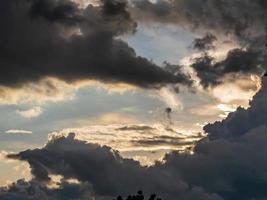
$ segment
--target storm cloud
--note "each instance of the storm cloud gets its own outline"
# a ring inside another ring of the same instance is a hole
[[[40,182],[49,182],[49,174],[61,175],[66,179],[75,178],[82,182],[87,182],[91,184],[96,196],[102,197],[109,196],[110,198],[119,194],[127,195],[136,191],[141,188],[150,193],[157,191],[157,193],[166,199],[175,199],[175,197],[181,197],[181,199],[194,199],[198,196],[201,199],[214,199],[218,200],[222,199],[218,195],[206,193],[204,189],[197,187],[190,187],[176,175],[174,176],[165,172],[164,165],[159,164],[156,166],[150,168],[141,166],[138,162],[131,159],[124,159],[117,152],[106,146],[101,146],[74,139],[74,134],[70,134],[69,136],[56,138],[52,140],[42,149],[29,150],[22,152],[17,155],[9,155],[9,158],[26,160],[30,163],[34,179]]]
[[[195,39],[193,44],[193,48],[201,51],[209,50],[215,48],[213,45],[213,42],[217,40],[215,36],[211,34],[208,33],[207,35],[201,38],[197,38]]]
[[[16,154],[8,155],[9,158],[18,159],[29,162],[34,177],[33,180],[43,183],[48,183],[50,180],[49,175],[60,175],[65,179],[76,178],[82,183],[90,183],[95,195],[99,197],[111,197],[120,194],[125,195],[134,192],[140,188],[149,193],[157,192],[162,198],[170,200],[175,199],[190,200],[188,199],[203,200],[219,200],[254,199],[258,200],[266,198],[267,194],[266,190],[267,178],[266,172],[267,162],[267,151],[266,144],[267,140],[266,131],[266,121],[265,112],[267,95],[266,86],[266,78],[264,78],[262,88],[250,103],[250,107],[246,110],[241,108],[230,114],[226,120],[211,125],[207,125],[204,129],[209,133],[208,137],[203,139],[197,143],[194,149],[194,154],[175,152],[166,155],[163,162],[158,162],[154,165],[150,167],[141,166],[137,161],[122,158],[119,153],[106,146],[100,146],[75,139],[75,134],[71,133],[66,137],[55,137],[48,142],[45,147],[40,149],[28,150]],[[235,122],[233,127],[232,121]]]
[[[158,1],[155,3],[148,1],[133,1],[134,7],[132,10],[133,15],[140,21],[157,22],[173,24],[185,27],[191,31],[204,36],[203,38],[197,38],[193,43],[193,48],[205,52],[195,60],[191,66],[196,72],[201,81],[201,83],[204,87],[220,85],[222,79],[227,75],[234,75],[239,74],[243,75],[252,74],[261,75],[267,69],[266,64],[267,64],[265,46],[267,35],[266,19],[267,7],[265,2],[261,0],[246,0],[248,1],[236,0],[232,1],[228,0],[224,1],[200,0],[175,0],[173,1]],[[227,53],[226,58],[221,61],[217,61],[213,55],[209,55],[206,51],[215,48],[220,51],[220,46],[213,47],[213,42],[220,39],[224,42],[233,42],[241,46],[231,50]]]
[[[229,34],[239,42],[242,47],[230,50],[225,59],[219,61],[205,52],[212,47],[212,40],[196,40],[196,49],[204,52],[200,57],[195,59],[191,66],[196,72],[204,87],[217,85],[226,74],[260,74],[265,68],[266,56],[259,45],[265,46],[267,5],[264,0],[238,0],[232,1],[192,0],[160,1],[153,3],[146,1],[132,2],[135,7],[128,13],[127,3],[119,1],[103,1],[99,7],[89,6],[83,10],[70,1],[11,0],[0,2],[0,26],[5,27],[0,34],[0,56],[1,64],[0,85],[13,87],[49,76],[56,77],[67,82],[72,82],[88,79],[99,79],[105,82],[124,82],[147,88],[155,88],[171,83],[192,84],[185,75],[160,68],[146,59],[138,56],[126,43],[116,38],[122,34],[130,34],[136,30],[136,22],[132,17],[141,20],[173,23],[190,26],[191,30],[201,31],[210,29],[217,39],[219,33]],[[96,197],[100,199],[109,199],[120,194],[124,196],[141,189],[148,193],[156,193],[166,200],[237,200],[261,200],[266,199],[267,169],[267,124],[267,105],[267,78],[263,77],[262,89],[252,99],[248,109],[239,108],[222,121],[206,125],[203,130],[209,135],[194,146],[194,152],[172,152],[166,155],[163,161],[146,168],[136,161],[124,158],[110,147],[90,143],[76,139],[74,133],[50,139],[44,147],[20,152],[15,154],[9,154],[7,158],[29,162],[33,179],[29,181],[20,181],[0,190],[0,198],[27,199],[45,198],[52,199],[65,198],[72,194],[77,199]],[[166,144],[179,145],[179,138],[158,136],[153,139],[136,141],[147,145]],[[50,175],[59,175],[63,177],[57,190],[47,187],[52,180]],[[152,131],[147,126],[135,127],[122,127],[116,131]],[[65,182],[70,179],[76,179],[80,182],[74,185]],[[135,15],[136,10],[140,11],[139,17]]]
[[[228,117],[220,122],[216,122],[212,124],[209,124],[204,127],[204,130],[209,133],[209,137],[212,139],[217,138],[235,138],[246,133],[250,131],[254,132],[254,128],[258,131],[258,129],[263,130],[266,128],[267,116],[267,106],[266,102],[267,96],[267,76],[263,76],[262,86],[258,93],[252,99],[249,104],[249,108],[247,109],[240,107],[234,112],[229,114]]]
[[[62,182],[58,188],[48,188],[44,185],[37,181],[31,180],[33,181],[26,181],[23,179],[21,179],[11,184],[7,187],[2,187],[0,190],[0,197],[1,199],[10,200],[23,200],[44,199],[48,199],[52,200],[63,199],[72,200],[77,199],[84,200],[89,199],[93,196],[90,189],[91,188],[90,184],[81,184],[69,183],[63,179]]]
[[[131,34],[135,32],[137,24],[131,17],[127,10],[127,3],[123,1],[119,1],[107,0],[100,2],[100,6],[94,6],[90,5],[84,9],[80,9],[76,3],[66,0],[52,1],[54,0],[13,0],[11,1],[1,1],[0,6],[0,26],[4,27],[0,34],[0,60],[1,66],[0,85],[10,87],[18,87],[29,82],[33,82],[48,77],[54,77],[71,83],[76,81],[92,79],[110,83],[114,83],[123,82],[147,88],[156,88],[161,87],[167,84],[173,84],[180,83],[189,85],[192,83],[187,76],[181,73],[174,75],[144,58],[136,55],[135,51],[124,42],[116,37],[122,34]]]
[[[0,86],[17,87],[30,82],[35,82],[47,77],[54,77],[70,83],[85,80],[100,80],[107,83],[118,83],[122,82],[146,88],[159,88],[168,84],[180,84],[191,85],[192,81],[189,76],[183,73],[180,66],[173,72],[157,65],[145,58],[136,55],[135,50],[118,38],[125,34],[134,34],[139,22],[161,22],[174,24],[187,28],[194,33],[206,35],[202,38],[196,38],[192,47],[201,51],[205,51],[216,48],[212,43],[223,35],[228,36],[239,44],[240,48],[230,50],[224,60],[218,62],[212,55],[204,54],[196,59],[191,66],[196,72],[204,88],[218,85],[226,75],[239,74],[254,74],[259,75],[266,69],[266,54],[264,46],[267,35],[266,29],[267,9],[266,3],[260,0],[254,1],[250,0],[246,1],[237,0],[233,1],[198,1],[194,0],[158,1],[154,3],[145,0],[128,2],[124,1],[110,0],[98,1],[98,6],[89,5],[83,9],[74,2],[69,0],[61,0],[57,1],[49,0],[14,0],[10,1],[2,1],[0,7],[1,15],[0,26],[5,27],[0,34],[1,54],[0,60],[2,72],[0,76]]]
[[[240,49],[236,48],[229,51],[227,54],[226,58],[221,61],[216,61],[215,58],[205,53],[201,56],[194,59],[194,61],[190,66],[195,70],[197,75],[200,79],[202,85],[205,89],[209,86],[215,86],[221,83],[225,75],[229,75],[233,74],[240,75],[245,75],[254,74],[261,75],[264,71],[266,62],[266,58],[263,53],[257,50],[247,49],[248,50]]]

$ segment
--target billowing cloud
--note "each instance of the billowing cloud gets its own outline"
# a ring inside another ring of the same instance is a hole
[[[205,87],[217,85],[221,83],[225,75],[230,74],[256,74],[260,75],[264,70],[266,62],[265,58],[262,56],[262,52],[257,51],[249,49],[245,50],[241,49],[234,49],[229,51],[225,59],[217,62],[213,57],[205,53],[203,56],[198,57],[194,59],[194,63],[190,66],[196,71],[198,77],[201,79],[201,84]]]
[[[152,2],[147,0],[140,1],[133,1],[134,8],[131,11],[133,12],[133,16],[142,21],[155,21],[182,25],[200,33],[209,30],[211,34],[221,35],[224,34],[229,34],[234,36],[241,40],[246,41],[265,35],[266,26],[265,28],[266,20],[265,16],[266,14],[266,5],[264,1],[260,0],[255,1],[251,0],[245,1],[240,0],[230,1],[220,1],[219,3],[209,0],[207,1],[203,0],[199,1],[195,0],[185,0],[163,1]]]
[[[34,118],[39,116],[43,111],[41,107],[37,106],[38,107],[34,107],[30,109],[26,110],[18,110],[17,113],[23,117],[28,118]]]
[[[267,140],[266,133],[266,113],[264,113],[266,101],[266,77],[265,79],[262,88],[255,96],[247,110],[241,108],[230,114],[226,120],[205,127],[209,134],[209,137],[202,140],[196,144],[193,154],[189,153],[174,152],[167,154],[162,162],[158,162],[154,165],[150,167],[143,167],[137,162],[130,159],[125,159],[120,156],[118,152],[113,150],[109,147],[90,143],[75,139],[75,134],[72,133],[65,137],[59,136],[52,139],[41,149],[28,150],[15,154],[8,155],[9,158],[17,159],[29,162],[35,180],[42,183],[49,183],[51,180],[50,175],[59,175],[66,179],[76,179],[81,183],[90,183],[94,192],[94,196],[100,197],[115,196],[119,194],[125,195],[134,192],[140,188],[149,193],[156,192],[165,199],[177,199],[188,200],[193,199],[202,200],[220,200],[224,199],[231,200],[242,199],[246,200],[253,199],[260,200],[266,198],[267,195],[265,187],[267,183],[267,177],[266,172],[267,162],[266,155],[267,151],[266,144]],[[121,130],[132,130],[130,127],[126,127]],[[147,127],[141,127],[137,128],[143,130],[147,130]],[[134,126],[133,130],[138,130]]]
[[[131,158],[145,160],[141,165],[153,165],[156,160],[162,159],[167,152],[176,151],[185,151],[190,149],[194,146],[196,142],[204,137],[201,133],[188,133],[170,125],[164,126],[160,124],[134,124],[119,124],[97,125],[93,125],[74,128],[70,128],[64,129],[60,131],[49,134],[49,138],[57,137],[62,136],[67,136],[69,132],[75,132],[77,139],[90,143],[94,143],[108,146],[117,151],[125,158]]]
[[[54,77],[70,83],[89,79],[100,80],[104,82],[115,83],[123,82],[147,88],[157,88],[169,84],[183,83],[187,85],[191,83],[187,76],[181,73],[175,75],[159,67],[146,59],[136,55],[135,51],[124,42],[116,37],[122,34],[129,34],[135,31],[136,23],[127,11],[127,3],[123,1],[104,1],[98,6],[94,6],[90,5],[85,9],[80,8],[76,3],[66,0],[55,1],[51,0],[42,0],[20,1],[17,0],[13,1],[1,1],[0,7],[1,19],[0,23],[1,27],[5,27],[0,36],[2,69],[0,85],[10,87],[19,87],[27,83],[37,81],[47,77]]]
[[[168,175],[160,170],[161,166],[149,168],[143,167],[137,162],[130,159],[123,159],[117,152],[106,146],[101,147],[101,146],[95,144],[91,144],[74,139],[74,134],[71,134],[67,137],[60,137],[50,141],[43,149],[29,150],[16,155],[9,155],[10,158],[17,158],[22,160],[26,160],[30,163],[33,175],[38,182],[50,182],[49,174],[58,174],[62,176],[66,179],[75,178],[82,182],[89,182],[94,190],[95,196],[113,196],[120,193],[126,194],[131,193],[141,188],[148,192],[156,191],[165,198],[172,199],[176,196],[182,199],[193,199],[198,196],[202,199],[220,200],[221,198],[215,194],[210,194],[200,187],[195,187],[191,188],[184,182],[176,177],[168,178]]]
[[[34,181],[27,181],[23,179],[18,180],[18,181],[13,183],[6,187],[2,187],[0,190],[0,199],[21,200],[44,199],[49,199],[54,200],[61,199],[65,199],[69,200],[78,199],[82,200],[91,199],[92,196],[90,192],[90,187],[92,187],[88,184],[81,184],[71,183],[66,180],[63,180],[58,188],[49,188],[39,182],[32,180]]]
[[[196,38],[193,44],[193,48],[201,51],[213,49],[214,48],[213,43],[216,39],[216,37],[215,36],[211,34],[208,34],[202,38]]]
[[[267,82],[266,78],[267,77],[263,78],[262,86],[258,93],[254,96],[252,101],[250,101],[248,110],[241,107],[238,108],[237,111],[229,114],[228,117],[221,122],[217,122],[213,124],[210,124],[204,127],[204,130],[209,133],[211,138],[222,137],[237,137],[244,134],[249,131],[260,126],[265,126],[267,121],[267,114],[266,97],[267,91],[266,93]]]
[[[267,8],[265,2],[260,0],[255,1],[251,0],[245,1],[238,0],[232,1],[223,1],[217,2],[209,0],[208,1],[188,0],[160,1],[154,2],[143,0],[145,1],[133,1],[134,8],[131,9],[133,16],[140,21],[157,22],[176,24],[184,27],[192,31],[202,35],[206,35],[202,38],[197,38],[193,44],[194,48],[204,51],[217,49],[220,50],[221,46],[212,45],[216,39],[224,43],[237,42],[240,46],[227,52],[226,58],[221,61],[217,61],[213,55],[215,53],[209,54],[205,53],[198,57],[191,66],[196,71],[197,75],[201,80],[201,84],[205,87],[212,86],[220,84],[225,75],[234,74],[254,74],[261,75],[266,68],[266,55],[265,46],[267,33],[266,30],[266,13]]]
[[[35,83],[28,83],[19,88],[12,88],[5,86],[0,86],[0,104],[8,104],[12,105],[30,103],[28,104],[38,105],[42,104],[46,102],[55,102],[74,99],[74,92],[78,86],[68,84],[63,81],[53,78],[45,78]]]

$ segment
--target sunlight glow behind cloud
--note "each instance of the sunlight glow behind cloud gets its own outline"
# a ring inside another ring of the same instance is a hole
[[[64,129],[61,131],[50,133],[49,136],[50,140],[61,135],[67,136],[70,132],[74,132],[76,138],[92,143],[109,146],[116,150],[118,150],[122,156],[136,159],[140,161],[143,165],[147,165],[153,164],[155,160],[159,160],[163,157],[166,152],[175,151],[181,151],[190,150],[194,145],[196,141],[200,140],[204,136],[200,133],[188,133],[178,129],[174,127],[169,128],[159,124],[150,125],[146,124],[115,124],[109,125],[90,126],[78,128],[72,128]]]

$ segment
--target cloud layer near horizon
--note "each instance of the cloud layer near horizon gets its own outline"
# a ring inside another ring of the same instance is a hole
[[[214,130],[205,128],[208,132],[212,140],[205,139],[201,141],[196,145],[194,154],[181,153],[175,152],[166,155],[163,163],[157,163],[153,166],[149,167],[143,167],[137,162],[130,159],[123,159],[117,152],[106,146],[101,146],[74,139],[75,134],[70,134],[66,137],[57,137],[47,143],[46,146],[40,149],[28,150],[14,155],[9,155],[9,158],[18,159],[29,162],[34,179],[40,183],[45,184],[49,183],[52,179],[48,176],[52,174],[63,176],[66,179],[74,178],[79,180],[83,184],[90,183],[95,195],[99,197],[114,196],[121,194],[125,195],[129,193],[133,193],[140,188],[149,193],[156,192],[165,199],[200,200],[231,200],[242,199],[246,200],[253,199],[260,200],[265,199],[267,195],[265,187],[267,183],[266,167],[267,167],[266,149],[267,136],[265,104],[267,95],[266,84],[266,77],[261,90],[255,96],[247,110],[243,110],[240,116],[240,109],[229,115],[225,121],[215,123],[215,125],[207,125],[218,127],[217,137],[212,137]],[[236,121],[240,120],[244,122],[238,124],[235,129],[228,128],[229,134],[225,134],[224,127],[226,122],[231,125],[232,120]],[[256,121],[249,120],[247,121],[242,120],[244,115],[248,116],[251,111],[255,111],[253,116],[258,116]],[[13,194],[12,190],[7,190],[0,195]],[[259,105],[262,109],[257,109]],[[64,184],[60,187],[64,188]],[[238,129],[242,134],[237,131]]]

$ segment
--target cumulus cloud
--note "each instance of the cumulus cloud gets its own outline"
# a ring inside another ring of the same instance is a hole
[[[194,199],[194,197],[199,196],[199,199],[221,199],[217,194],[210,194],[200,187],[194,187],[190,188],[187,184],[180,179],[170,177],[160,169],[160,165],[156,167],[149,168],[140,166],[139,162],[128,159],[123,159],[117,152],[106,146],[100,146],[95,144],[91,144],[74,139],[74,134],[71,134],[66,137],[53,138],[43,149],[29,150],[16,155],[9,155],[10,158],[26,160],[30,163],[34,179],[44,183],[50,181],[49,174],[57,174],[62,176],[66,179],[75,178],[82,182],[88,182],[92,185],[94,192],[97,196],[109,196],[110,198],[115,195],[121,193],[125,195],[128,193],[132,193],[138,189],[141,188],[148,192],[157,191],[161,195],[167,199],[174,199],[175,197],[181,197],[181,199]]]
[[[55,102],[74,99],[74,93],[75,89],[76,91],[77,86],[65,83],[66,82],[53,78],[45,78],[35,83],[29,83],[25,84],[19,88],[12,88],[5,86],[0,86],[0,104],[6,104],[10,105],[30,103],[31,104],[38,105],[42,104],[46,102]],[[83,85],[82,83],[77,85]]]
[[[228,117],[221,122],[217,122],[213,124],[209,124],[203,128],[204,130],[209,133],[210,137],[214,138],[219,137],[234,137],[242,135],[251,130],[259,126],[266,125],[267,115],[266,97],[267,93],[266,91],[267,85],[267,81],[265,76],[263,79],[262,86],[258,93],[252,99],[249,104],[249,108],[247,109],[240,107],[237,110],[237,111],[229,114]],[[242,126],[239,125],[242,124]]]
[[[180,24],[200,32],[208,30],[218,39],[220,34],[230,34],[232,38],[237,39],[242,47],[230,50],[224,59],[219,61],[205,51],[211,48],[213,39],[207,40],[203,38],[195,41],[196,49],[204,51],[201,57],[196,58],[191,66],[195,71],[205,88],[220,84],[225,76],[233,74],[260,74],[266,67],[266,54],[259,46],[265,44],[266,32],[266,14],[267,4],[261,0],[209,1],[184,0],[151,2],[147,1],[130,2],[133,8],[128,8],[125,1],[102,1],[99,7],[90,5],[84,10],[71,1],[34,0],[26,1],[0,1],[0,26],[6,28],[0,33],[1,53],[0,60],[4,65],[0,78],[0,84],[4,87],[16,88],[29,82],[40,80],[49,75],[70,83],[88,79],[99,79],[105,82],[124,82],[147,88],[157,88],[170,83],[192,84],[185,75],[160,68],[146,59],[138,56],[125,42],[115,38],[120,35],[134,33],[136,25],[135,19],[150,20]],[[157,192],[163,199],[200,200],[249,200],[253,199],[258,200],[266,199],[267,195],[266,189],[267,179],[266,116],[267,84],[265,76],[261,89],[254,97],[247,109],[240,107],[223,121],[207,125],[203,128],[208,134],[207,138],[203,139],[196,144],[193,152],[173,152],[166,155],[163,160],[150,167],[141,166],[139,162],[121,157],[117,149],[81,140],[73,133],[64,136],[54,137],[42,148],[23,151],[16,154],[9,154],[7,158],[25,161],[29,163],[33,177],[31,181],[20,181],[0,190],[0,197],[12,199],[53,199],[64,198],[80,199],[94,197],[108,199],[119,194],[126,195],[140,189],[150,193]],[[180,145],[178,136],[164,135],[154,135],[154,137],[136,138],[130,142],[136,145],[159,146],[167,144],[174,146]],[[154,127],[134,126],[130,127],[117,127],[111,131],[150,133],[154,132]],[[58,189],[48,189],[54,175],[61,176],[62,180],[57,183]],[[68,182],[69,178],[78,180],[76,184]],[[225,111],[229,108],[220,106]],[[17,132],[21,130],[11,130]]]
[[[135,31],[136,23],[127,11],[127,5],[126,1],[101,1],[99,6],[90,5],[84,9],[81,8],[74,2],[66,0],[55,1],[51,0],[33,0],[29,1],[25,0],[21,1],[16,0],[14,1],[1,1],[0,11],[1,15],[0,25],[6,28],[2,31],[0,36],[2,69],[0,85],[8,87],[19,87],[30,82],[35,82],[47,77],[55,77],[69,83],[73,83],[78,81],[91,79],[111,83],[118,83],[123,82],[141,87],[150,88],[158,88],[168,84],[175,84],[180,83],[188,85],[192,84],[187,76],[182,73],[175,75],[159,67],[146,59],[136,55],[135,51],[124,42],[116,37],[122,34],[130,34]]]
[[[192,45],[196,49],[206,52],[207,50],[216,49],[220,50],[221,46],[216,46],[212,43],[218,40],[224,43],[236,41],[240,47],[228,51],[226,58],[221,61],[217,61],[213,55],[215,53],[209,54],[205,53],[195,59],[191,67],[196,71],[197,75],[201,80],[201,83],[205,88],[211,86],[220,84],[225,75],[234,74],[254,74],[261,75],[266,68],[266,51],[264,51],[266,41],[266,16],[266,4],[260,0],[255,1],[251,0],[245,1],[238,0],[232,1],[222,1],[218,2],[212,1],[185,0],[163,1],[152,2],[147,0],[141,1],[133,1],[134,8],[131,9],[133,16],[140,21],[158,22],[176,24],[186,28],[201,35],[206,35],[202,38],[197,38]],[[208,35],[206,30],[209,30]]]
[[[208,50],[215,48],[213,45],[213,43],[216,39],[216,37],[210,33],[205,36],[201,38],[196,38],[194,42],[193,43],[193,48],[201,51]]]
[[[42,183],[49,183],[51,180],[50,175],[59,175],[66,179],[75,178],[81,183],[90,183],[94,192],[94,196],[101,197],[111,197],[120,194],[124,195],[132,193],[141,188],[149,193],[156,191],[162,198],[171,200],[175,199],[190,200],[188,199],[207,200],[221,200],[226,199],[231,200],[242,199],[246,200],[253,199],[260,200],[266,198],[267,194],[265,187],[267,183],[267,176],[266,172],[267,162],[266,155],[267,151],[266,144],[267,140],[266,133],[267,130],[265,112],[267,95],[266,88],[266,78],[264,78],[262,88],[254,97],[248,109],[239,109],[231,114],[224,121],[209,125],[204,128],[208,133],[208,137],[198,142],[194,149],[194,153],[182,152],[174,152],[167,154],[162,162],[157,162],[155,165],[148,167],[141,166],[138,162],[131,159],[122,158],[119,153],[106,146],[102,146],[75,139],[75,134],[72,133],[67,136],[61,136],[52,138],[43,148],[23,151],[17,154],[9,154],[8,158],[17,159],[29,162],[35,180]],[[122,131],[129,130],[147,130],[147,127],[132,128],[128,127],[123,127]]]
[[[80,1],[68,0],[54,1],[50,0],[17,1],[1,2],[1,20],[0,25],[7,28],[0,34],[1,46],[1,59],[4,67],[0,83],[0,97],[0,102],[8,103],[8,92],[23,88],[31,82],[37,82],[48,77],[53,77],[69,84],[73,84],[85,80],[99,80],[106,83],[125,83],[146,88],[160,88],[169,84],[177,84],[192,85],[191,77],[186,74],[180,65],[159,67],[145,58],[136,55],[135,51],[125,42],[117,38],[125,34],[135,34],[137,22],[160,22],[177,24],[205,37],[198,37],[193,43],[193,48],[205,52],[193,60],[190,66],[195,72],[204,88],[213,87],[222,83],[226,76],[236,74],[248,75],[253,74],[260,75],[266,68],[266,54],[263,50],[266,36],[265,20],[266,6],[262,1],[242,1],[238,0],[221,2],[218,4],[211,1],[182,0],[153,2],[145,0],[128,2],[112,0],[102,1],[90,1],[84,0]],[[228,43],[237,43],[236,48],[229,50],[225,58],[219,61],[215,57],[216,52],[221,50],[221,45],[217,46],[213,42]],[[213,49],[213,53],[206,53]],[[173,87],[177,93],[177,86]]]
[[[201,133],[191,133],[183,132],[178,128],[171,125],[164,126],[160,124],[136,124],[129,124],[125,125],[121,124],[97,125],[93,125],[80,127],[76,128],[68,128],[57,132],[53,132],[49,134],[49,138],[52,138],[56,136],[67,136],[69,132],[75,132],[77,139],[85,141],[89,143],[94,143],[102,145],[106,145],[119,152],[125,158],[141,158],[147,162],[142,162],[142,165],[153,165],[156,160],[160,160],[164,157],[165,153],[172,151],[185,151],[192,148],[196,142],[204,137]]]
[[[42,108],[38,106],[39,107],[35,107],[27,110],[18,110],[17,113],[23,117],[28,118],[33,118],[37,117],[43,112]]]
[[[141,21],[155,21],[167,23],[178,24],[185,26],[200,33],[209,30],[211,34],[221,35],[222,34],[230,34],[241,40],[246,41],[265,35],[265,26],[266,18],[262,17],[266,15],[266,5],[264,1],[260,0],[255,1],[251,0],[245,1],[240,0],[230,1],[222,1],[218,3],[210,0],[207,1],[203,0],[199,1],[195,0],[185,0],[163,1],[152,2],[147,0],[139,1],[133,1],[134,8],[131,10],[134,16]],[[134,15],[137,10],[139,15]]]
[[[77,199],[82,200],[91,199],[92,196],[90,192],[90,185],[88,184],[83,184],[69,183],[68,181],[64,180],[63,180],[58,188],[52,188],[50,189],[44,185],[39,182],[33,180],[31,181],[27,181],[23,179],[20,179],[20,180],[0,189],[0,199],[21,200],[44,199],[49,199],[53,200],[62,199],[72,200]]]
[[[228,52],[226,58],[221,61],[215,61],[215,58],[205,53],[204,55],[199,57],[195,58],[193,63],[191,66],[196,72],[198,77],[201,79],[201,83],[206,89],[208,86],[212,86],[221,84],[223,79],[225,75],[230,74],[256,74],[260,75],[264,71],[266,62],[265,58],[262,57],[262,52],[256,50],[246,49],[248,50],[238,49],[233,49]]]

